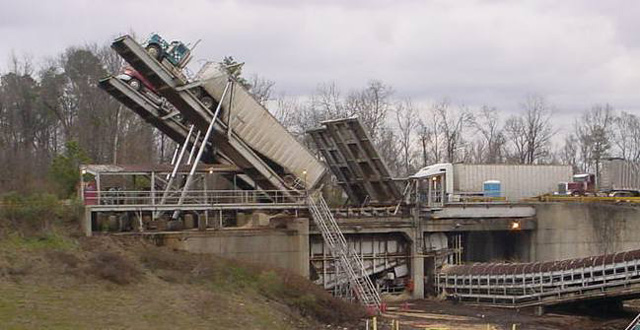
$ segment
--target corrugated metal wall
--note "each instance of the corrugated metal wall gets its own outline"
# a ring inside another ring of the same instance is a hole
[[[626,189],[635,190],[640,189],[640,164],[622,159],[607,159],[602,162],[602,168],[600,180],[600,185],[599,189],[604,190],[622,190]]]
[[[482,192],[483,188],[483,182],[489,180],[500,180],[502,188],[502,196],[507,198],[510,201],[516,201],[525,198],[537,196],[542,194],[555,192],[559,182],[571,182],[573,173],[571,166],[557,165],[526,165],[482,164],[454,164],[454,192]]]

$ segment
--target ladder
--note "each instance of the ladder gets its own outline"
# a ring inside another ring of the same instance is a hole
[[[366,270],[361,258],[352,247],[349,246],[320,191],[317,191],[307,196],[307,203],[313,220],[315,224],[320,230],[325,243],[335,261],[335,268],[341,270],[346,278],[336,278],[336,283],[344,282],[349,284],[351,288],[360,302],[367,307],[374,308],[379,311],[382,303],[378,292],[367,274]]]

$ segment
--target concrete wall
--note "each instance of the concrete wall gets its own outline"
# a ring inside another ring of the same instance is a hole
[[[230,229],[202,232],[191,232],[187,235],[172,235],[164,238],[164,243],[174,248],[194,253],[209,253],[231,258],[247,261],[290,270],[297,274],[307,277],[309,276],[309,254],[308,219],[295,219],[288,223],[286,229],[261,228],[249,229]]]
[[[539,261],[546,261],[589,256],[635,249],[640,249],[640,206],[618,205],[612,205],[600,203],[548,203],[536,206],[537,216],[537,229],[532,237],[531,252],[532,260]]]

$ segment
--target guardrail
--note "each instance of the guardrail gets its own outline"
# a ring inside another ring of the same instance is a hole
[[[144,206],[171,205],[224,205],[247,204],[305,204],[305,194],[291,196],[291,191],[275,190],[191,190],[186,192],[184,199],[180,202],[181,192],[171,192],[164,198],[164,203],[160,203],[163,197],[164,191],[134,191],[109,190],[105,191],[87,191],[83,197],[86,206],[96,205],[105,206],[111,205]]]
[[[588,203],[592,203],[596,202],[603,203],[603,202],[610,203],[640,203],[640,197],[616,197],[594,196],[564,196],[544,195],[533,198],[524,199],[523,202],[567,202]]]

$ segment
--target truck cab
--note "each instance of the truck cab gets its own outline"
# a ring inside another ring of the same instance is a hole
[[[573,175],[573,182],[562,182],[558,184],[558,189],[555,195],[578,196],[596,195],[595,180],[595,175],[593,174],[583,173],[585,174],[579,174]]]
[[[158,34],[154,33],[147,40],[144,44],[145,48],[149,54],[160,62],[161,62],[165,59],[174,66],[181,69],[185,67],[191,59],[191,51],[182,41],[171,41],[170,43],[165,40]]]

